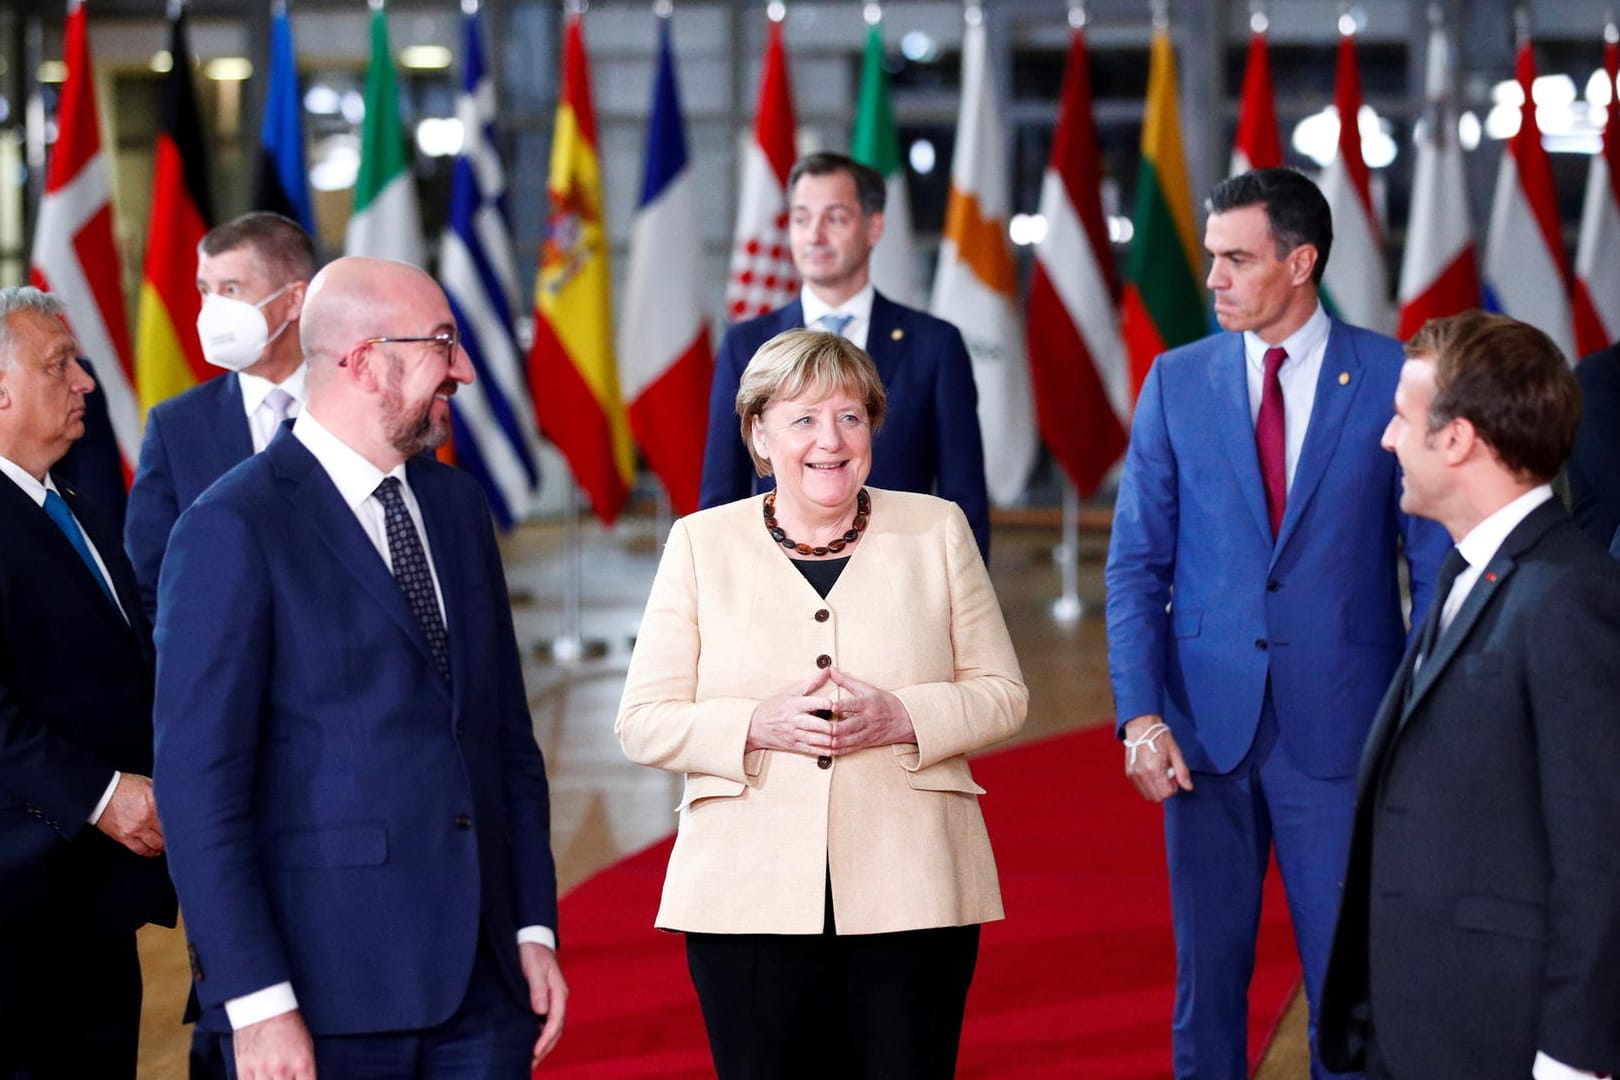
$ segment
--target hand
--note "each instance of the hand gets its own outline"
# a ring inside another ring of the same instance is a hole
[[[746,745],[746,750],[773,749],[816,756],[832,754],[834,721],[813,714],[818,710],[830,714],[834,702],[826,696],[810,696],[827,684],[831,669],[821,669],[808,681],[789,688],[781,694],[760,702],[751,718]]]
[[[293,1010],[236,1030],[233,1037],[238,1080],[315,1080],[316,1074],[313,1043],[299,1011]]]
[[[537,1066],[554,1048],[562,1032],[568,992],[555,952],[543,944],[523,942],[519,944],[520,962],[530,990],[530,1005],[536,1015],[546,1018],[533,1051],[531,1069]]]
[[[1152,741],[1139,743],[1133,752],[1128,746],[1126,774],[1143,798],[1153,803],[1162,803],[1182,790],[1194,790],[1190,774],[1174,737],[1166,727],[1160,727],[1159,731],[1150,737]],[[1155,726],[1163,724],[1162,716],[1145,714],[1128,720],[1124,728],[1126,740],[1135,741]]]
[[[829,673],[833,682],[849,694],[838,702],[836,708],[837,723],[833,731],[832,754],[839,756],[863,749],[917,741],[915,729],[905,705],[893,693],[865,683],[834,668],[829,668]]]
[[[145,857],[156,857],[164,852],[165,843],[152,792],[152,782],[149,778],[125,772],[121,774],[112,796],[95,825],[98,829],[130,850]]]

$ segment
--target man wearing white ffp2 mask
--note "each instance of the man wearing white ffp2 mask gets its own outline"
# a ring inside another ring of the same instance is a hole
[[[207,361],[227,372],[153,408],[149,414],[125,524],[125,541],[149,616],[155,617],[157,581],[172,525],[197,496],[238,462],[266,447],[284,421],[298,415],[304,398],[304,362],[298,336],[306,285],[317,269],[312,239],[297,223],[276,213],[252,212],[210,230],[199,244],[196,282],[203,301],[196,329]]]

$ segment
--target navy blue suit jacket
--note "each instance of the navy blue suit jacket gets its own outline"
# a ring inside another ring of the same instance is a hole
[[[139,582],[141,599],[149,618],[155,617],[157,586],[166,547],[175,522],[197,497],[232,467],[253,454],[252,435],[244,412],[239,380],[235,373],[227,373],[199,385],[150,409],[124,524],[124,543]]]
[[[958,330],[948,322],[890,301],[880,293],[874,295],[867,346],[887,392],[887,415],[873,445],[870,484],[879,488],[934,494],[957,503],[967,518],[983,557],[989,556],[989,509],[975,384],[969,355]],[[804,326],[799,299],[779,309],[729,327],[721,343],[712,386],[700,501],[704,509],[771,489],[772,480],[758,478],[740,431],[734,402],[742,373],[758,348],[782,331]]]
[[[288,426],[266,448],[231,471],[182,514],[171,539],[159,586],[155,788],[194,955],[194,979],[207,1027],[223,1027],[222,1002],[288,980],[313,1035],[422,1029],[445,1021],[462,1000],[482,929],[515,1000],[528,1001],[515,936],[522,925],[558,926],[545,768],[533,736],[502,569],[487,505],[475,479],[421,455],[407,464],[407,478],[419,504],[446,611],[451,678],[442,678],[400,588],[323,468]]]
[[[1400,512],[1401,479],[1396,457],[1380,448],[1404,356],[1398,341],[1333,320],[1309,423],[1278,537],[1272,537],[1251,420],[1242,334],[1221,333],[1164,354],[1154,361],[1139,398],[1116,508],[1106,572],[1109,657],[1118,723],[1143,714],[1163,715],[1192,770],[1226,773],[1242,760],[1253,740],[1269,682],[1281,739],[1301,770],[1317,778],[1353,776],[1372,717],[1405,648],[1397,566],[1404,546],[1410,566],[1415,619],[1421,620],[1441,558],[1450,545],[1443,528]]]
[[[0,475],[0,921],[45,907],[77,914],[89,928],[110,932],[134,929],[147,922],[174,923],[174,898],[163,859],[138,857],[87,822],[116,771],[152,775],[152,648],[149,626],[139,605],[134,578],[120,548],[116,528],[64,482],[57,486],[106,565],[129,621],[121,616],[65,536],[33,500],[8,478]]]

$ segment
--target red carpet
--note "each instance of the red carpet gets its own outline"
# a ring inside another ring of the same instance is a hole
[[[989,792],[981,801],[997,856],[1009,918],[986,926],[968,1011],[958,1076],[982,1078],[1132,1080],[1168,1077],[1174,962],[1160,810],[1141,801],[1124,780],[1119,746],[1106,726],[1059,736],[978,758],[974,775]],[[581,885],[563,899],[564,969],[572,990],[567,1028],[558,1049],[536,1075],[547,1080],[631,1080],[635,1078],[698,1078],[711,1076],[701,1018],[687,975],[681,938],[651,929],[670,845],[667,840],[624,860]],[[1250,1058],[1257,1061],[1299,978],[1285,906],[1275,873],[1271,874],[1251,995]]]

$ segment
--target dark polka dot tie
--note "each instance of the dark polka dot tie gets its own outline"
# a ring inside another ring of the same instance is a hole
[[[384,477],[374,493],[384,507],[386,532],[393,575],[429,645],[438,670],[444,677],[449,678],[447,632],[437,601],[431,573],[419,536],[399,490],[400,482],[395,476]]]

